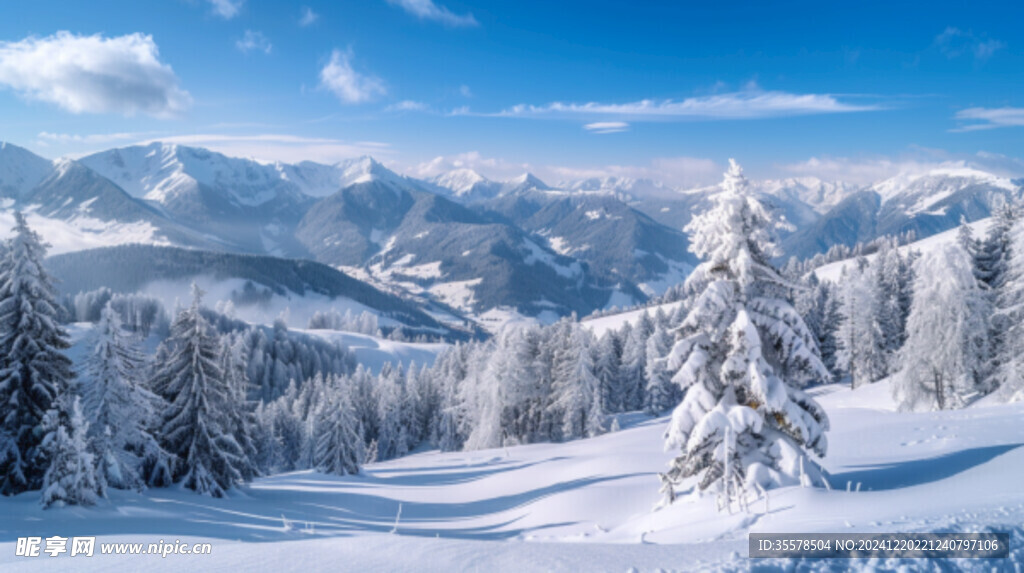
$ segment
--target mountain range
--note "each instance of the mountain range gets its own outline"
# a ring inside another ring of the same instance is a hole
[[[402,175],[367,156],[328,165],[311,162],[284,164],[229,157],[211,150],[161,143],[106,150],[77,160],[47,160],[17,146],[0,143],[0,221],[13,209],[23,209],[58,253],[133,243],[183,247],[187,249],[316,261],[368,286],[460,320],[498,309],[546,319],[643,302],[682,280],[696,263],[682,229],[694,214],[705,208],[718,186],[678,190],[651,180],[618,177],[590,178],[550,186],[529,172],[509,181],[493,181],[465,167],[422,180]],[[868,186],[806,178],[751,181],[754,192],[793,224],[781,233],[784,256],[810,257],[837,244],[850,245],[885,235],[911,231],[922,238],[989,215],[997,203],[1021,194],[1020,183],[977,169],[963,167],[904,174]],[[228,259],[210,256],[209,265]]]

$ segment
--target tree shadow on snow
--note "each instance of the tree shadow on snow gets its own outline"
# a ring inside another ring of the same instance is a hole
[[[883,491],[915,486],[942,480],[987,462],[1019,447],[1024,444],[1005,445],[981,447],[962,450],[922,459],[894,462],[889,464],[848,466],[849,470],[830,474],[830,483],[837,489],[845,488],[845,483],[850,482],[855,488],[857,483],[861,483],[861,490]]]

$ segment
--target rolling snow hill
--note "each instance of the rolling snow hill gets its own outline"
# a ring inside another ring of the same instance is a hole
[[[343,565],[357,570],[488,571],[604,571],[653,570],[718,571],[776,570],[835,571],[837,566],[856,570],[993,571],[1024,560],[1024,493],[1017,479],[1024,466],[1023,404],[975,406],[964,410],[927,413],[894,412],[885,381],[855,390],[830,385],[813,390],[832,421],[826,465],[832,489],[791,487],[769,492],[768,500],[753,501],[747,511],[716,512],[713,496],[684,495],[672,506],[652,512],[659,499],[657,476],[671,455],[660,447],[667,419],[625,414],[622,431],[563,444],[539,444],[470,452],[420,452],[400,459],[367,465],[360,476],[334,477],[306,471],[263,477],[225,499],[204,498],[180,489],[155,489],[142,494],[113,490],[111,500],[93,508],[40,509],[35,491],[0,500],[5,519],[0,524],[0,566],[6,571],[34,571],[52,567],[49,559],[74,560],[68,556],[15,557],[15,538],[30,535],[97,535],[97,555],[74,564],[111,572],[137,570],[141,557],[98,554],[102,543],[156,543],[162,539],[212,543],[211,555],[148,556],[147,569],[158,571],[195,567],[205,569],[307,571]],[[764,560],[747,560],[748,532],[902,532],[995,530],[1012,533],[1010,560],[845,560],[841,562]]]

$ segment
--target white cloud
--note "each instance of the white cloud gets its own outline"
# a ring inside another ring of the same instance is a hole
[[[258,31],[246,30],[244,37],[236,42],[236,47],[245,54],[255,50],[260,51],[266,54],[270,54],[272,50],[272,45],[268,38]]]
[[[951,59],[967,54],[972,54],[977,61],[984,61],[990,58],[997,51],[1005,47],[1004,43],[995,39],[980,37],[976,35],[971,31],[963,31],[958,28],[949,26],[935,38],[934,43],[944,55]]]
[[[628,130],[629,124],[625,122],[613,121],[611,122],[595,122],[586,124],[582,127],[588,131],[595,134],[609,134],[622,132]]]
[[[311,8],[307,6],[303,6],[301,11],[301,15],[299,21],[299,26],[305,27],[309,26],[313,24],[318,20],[319,16],[318,14],[314,12]]]
[[[914,148],[912,151],[897,157],[882,156],[854,158],[840,157],[812,157],[808,160],[775,166],[777,173],[782,176],[812,176],[827,181],[840,181],[865,185],[881,181],[899,175],[917,174],[936,169],[949,168],[971,168],[989,172],[1001,177],[1018,177],[1024,174],[1024,161],[1008,156],[982,151],[970,154],[954,153],[939,149]]]
[[[163,117],[176,115],[192,104],[189,94],[178,87],[179,81],[170,66],[160,61],[158,49],[151,36],[138,33],[109,38],[98,35],[80,36],[63,31],[44,38],[30,37],[17,42],[0,42],[0,85],[9,87],[26,99],[51,103],[73,113],[120,113],[128,116],[140,113]]]
[[[677,188],[686,188],[714,183],[721,179],[722,167],[710,159],[683,157],[656,158],[646,165],[611,165],[591,167],[540,165],[482,156],[477,150],[454,155],[440,156],[409,167],[405,171],[413,177],[428,178],[454,169],[465,168],[472,169],[493,180],[500,181],[509,179],[530,171],[551,185],[565,181],[613,176],[653,180]]]
[[[843,181],[858,184],[869,184],[892,177],[901,173],[925,171],[938,166],[942,163],[937,161],[906,159],[896,160],[885,157],[853,158],[839,157],[812,157],[807,160],[778,166],[780,173],[785,176],[814,177],[827,181]]]
[[[75,144],[106,144],[121,141],[137,140],[142,137],[144,137],[144,133],[123,132],[123,133],[89,134],[82,135],[78,134],[53,133],[42,131],[37,136],[37,140],[41,145],[56,144],[64,145]]]
[[[215,14],[225,19],[231,19],[238,15],[245,1],[246,0],[208,0],[212,7]]]
[[[555,166],[545,168],[540,172],[551,181],[568,181],[591,178],[616,177],[622,178],[645,179],[661,183],[671,188],[684,189],[711,184],[720,180],[723,168],[712,159],[684,157],[666,157],[653,159],[646,165],[613,165],[590,167],[577,167]]]
[[[386,111],[425,111],[429,110],[429,106],[425,103],[411,100],[404,100],[397,103],[387,106]]]
[[[344,103],[354,104],[369,101],[386,92],[383,82],[378,77],[360,74],[353,69],[351,61],[353,55],[351,51],[333,50],[330,61],[322,69],[320,73],[320,85],[331,91]]]
[[[989,129],[1003,127],[1015,127],[1024,126],[1024,108],[1003,107],[999,108],[985,108],[977,107],[960,110],[955,116],[957,120],[977,122],[968,124],[952,130],[962,132]]]
[[[467,27],[478,26],[479,24],[472,14],[457,15],[453,13],[443,6],[439,6],[431,0],[387,0],[389,4],[399,6],[409,13],[421,19],[437,21],[447,26],[454,27]]]
[[[459,90],[459,94],[466,98],[472,98],[473,94],[469,86],[464,84],[460,86]]]
[[[881,109],[878,105],[860,105],[839,101],[835,96],[828,94],[794,94],[785,92],[753,90],[749,89],[744,91],[693,97],[682,100],[644,100],[620,104],[591,102],[585,103],[568,103],[556,102],[540,106],[521,104],[492,115],[498,116],[539,118],[594,117],[611,116],[641,120],[696,119],[749,119],[805,115],[871,111]]]
[[[143,145],[157,141],[192,146],[199,146],[234,157],[245,157],[264,162],[279,161],[289,163],[308,161],[330,164],[348,158],[366,155],[385,156],[394,154],[388,143],[362,141],[352,142],[329,138],[307,137],[283,134],[231,135],[223,134],[189,134],[155,138],[137,143]]]

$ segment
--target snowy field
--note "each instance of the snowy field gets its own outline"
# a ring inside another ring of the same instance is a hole
[[[770,492],[769,500],[753,502],[748,512],[716,513],[712,497],[685,496],[667,510],[651,511],[659,499],[657,474],[672,455],[661,450],[661,435],[667,421],[629,414],[621,418],[622,431],[587,440],[460,453],[421,452],[399,459],[366,466],[361,476],[338,478],[305,471],[263,478],[219,501],[178,490],[154,490],[142,495],[116,491],[98,507],[41,510],[36,491],[0,501],[0,570],[7,571],[156,571],[195,568],[206,571],[523,571],[691,571],[776,570],[796,565],[796,570],[996,570],[1019,571],[1024,558],[1024,491],[1020,477],[1024,467],[1024,403],[1005,405],[979,404],[963,410],[922,413],[896,413],[885,381],[854,391],[833,385],[813,391],[831,417],[827,466],[832,489],[787,488]],[[929,561],[756,562],[746,559],[748,532],[884,532],[1012,530],[1012,559],[997,561]],[[14,557],[16,537],[98,535],[97,545],[113,542],[204,541],[212,544],[211,555],[55,557]]]

